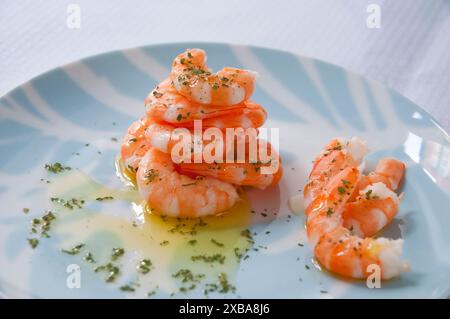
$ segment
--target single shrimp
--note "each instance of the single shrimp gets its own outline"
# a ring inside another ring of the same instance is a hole
[[[344,168],[351,166],[358,166],[368,151],[366,144],[360,139],[355,137],[348,141],[341,138],[337,138],[332,140],[326,145],[325,150],[320,153],[313,163],[313,167],[309,176],[308,182],[305,186],[304,191],[304,204],[306,209],[315,197],[322,192],[323,188],[329,180]]]
[[[361,176],[355,189],[344,209],[343,216],[344,222],[344,226],[352,230],[356,235],[364,237],[369,236],[373,236],[392,221],[398,212],[399,198],[394,191],[398,189],[404,176],[405,168],[405,164],[395,159],[387,158],[380,160],[374,172]]]
[[[244,129],[261,127],[265,122],[267,117],[267,113],[265,109],[259,104],[255,103],[251,101],[246,101],[242,103],[246,106],[243,108],[235,109],[227,114],[223,115],[224,116],[209,117],[202,120],[202,125],[204,128],[215,127],[224,130],[228,128],[240,128]],[[194,122],[188,122],[180,125],[187,128],[194,128]]]
[[[171,79],[169,78],[159,84],[155,89],[150,92],[144,102],[146,107],[146,113],[148,117],[153,118],[158,121],[162,121],[179,125],[196,120],[202,120],[207,118],[224,116],[233,111],[245,108],[245,104],[241,103],[230,106],[225,106],[221,107],[201,104],[191,100],[180,94],[178,92],[174,87]]]
[[[170,77],[173,82],[176,89],[179,93],[198,103],[215,105],[220,106],[228,106],[240,103],[248,99],[252,94],[254,89],[256,73],[252,71],[226,67],[216,73],[212,73],[210,69],[206,66],[206,52],[200,49],[189,49],[175,57],[173,62]]]
[[[220,214],[233,206],[239,198],[239,196],[234,186],[228,183],[209,177],[199,177],[194,179],[190,177],[177,172],[169,154],[161,152],[154,148],[150,148],[140,162],[137,174],[137,183],[140,194],[147,202],[151,208],[156,210],[157,213],[173,217],[186,218]]]
[[[392,240],[383,238],[374,239],[370,238],[360,238],[352,234],[350,230],[343,226],[342,212],[347,201],[358,182],[359,172],[356,167],[346,167],[328,181],[322,193],[316,196],[308,207],[306,226],[308,238],[313,248],[316,259],[328,270],[343,276],[362,279],[367,277],[374,271],[368,266],[378,266],[381,271],[381,278],[385,280],[398,276],[402,272],[408,270],[408,265],[401,260],[403,239]],[[339,190],[343,184],[342,180],[346,180],[345,186],[348,191],[343,193]]]
[[[206,105],[191,101],[176,91],[172,84],[170,79],[166,79],[153,90],[148,96],[145,101],[146,109],[146,113],[148,117],[160,122],[166,122],[176,126],[193,127],[195,120],[202,120],[202,127],[217,127],[222,129],[238,127],[247,128],[252,127],[256,128],[263,125],[267,117],[267,113],[261,105],[250,101],[245,101],[235,105],[229,106],[222,106]]]
[[[267,187],[278,183],[282,175],[282,167],[280,157],[274,148],[267,142],[259,139],[255,140],[256,150],[254,158],[249,157],[251,142],[247,141],[244,145],[242,162],[236,159],[234,150],[238,151],[237,140],[234,141],[232,150],[226,143],[226,138],[221,149],[222,153],[217,156],[215,154],[216,150],[214,142],[210,142],[213,147],[207,152],[214,155],[213,159],[209,162],[204,161],[204,155],[203,150],[209,147],[207,142],[203,140],[203,148],[198,152],[193,145],[195,138],[190,132],[190,139],[191,143],[187,145],[187,154],[180,154],[181,148],[175,149],[180,140],[176,139],[177,132],[182,132],[180,128],[175,128],[171,126],[158,123],[151,123],[146,131],[146,137],[150,145],[158,150],[171,155],[173,162],[177,163],[179,168],[180,172],[191,175],[201,175],[213,177],[223,181],[237,185],[254,186],[263,189]],[[227,160],[227,152],[233,151],[233,162]],[[200,161],[195,161],[196,155],[200,155]]]
[[[282,170],[281,159],[278,154],[269,143],[261,140],[258,140],[258,148],[266,148],[266,153],[269,157],[269,159],[263,163],[259,161],[252,163],[246,153],[245,163],[210,163],[179,163],[180,172],[182,172],[197,175],[209,176],[235,185],[250,186],[256,187],[260,189],[264,189],[270,186],[275,185],[279,182],[282,176]],[[264,171],[264,168],[268,169],[268,173]],[[248,154],[248,148],[246,145],[246,150]]]
[[[398,212],[399,199],[396,193],[391,190],[383,182],[378,182],[370,185],[360,191],[358,196],[355,201],[346,203],[343,212],[343,225],[350,230],[356,235],[360,237],[370,237],[375,235],[382,229],[391,222]]]
[[[150,125],[151,121],[147,118],[143,118],[138,121],[133,122],[128,129],[126,134],[123,139],[121,147],[121,158],[123,161],[126,168],[133,172],[136,172],[140,161],[147,151],[149,149],[150,145],[145,137],[145,132],[146,128]]]

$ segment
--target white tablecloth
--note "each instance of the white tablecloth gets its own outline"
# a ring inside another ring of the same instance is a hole
[[[421,106],[434,116],[448,132],[450,125],[450,0],[314,0],[304,1],[220,0],[216,1],[198,0],[155,1],[143,0],[40,0],[0,0],[0,95],[33,77],[56,66],[94,54],[117,49],[156,43],[179,41],[212,41],[259,45],[282,49],[332,62],[373,79],[378,80],[397,90]],[[67,25],[67,6],[72,3],[79,5],[81,12],[81,29],[70,29]],[[379,4],[381,11],[381,28],[367,28],[368,4]]]

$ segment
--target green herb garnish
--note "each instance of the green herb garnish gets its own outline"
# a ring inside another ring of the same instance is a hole
[[[57,174],[55,173],[60,173],[67,170],[71,170],[72,168],[67,166],[63,166],[61,163],[57,162],[56,162],[52,164],[45,164],[44,168],[48,171]]]
[[[114,261],[118,259],[122,256],[124,255],[125,251],[123,248],[113,248],[112,251],[111,260]]]
[[[147,169],[145,176],[144,174],[144,178],[147,184],[151,183],[152,182],[157,178],[159,174],[157,170],[153,169],[149,169],[148,171]]]
[[[103,197],[97,197],[96,199],[97,201],[112,200],[115,198],[111,196],[105,196]]]
[[[197,245],[197,240],[193,239],[194,240],[189,240],[188,243],[189,245],[194,246],[196,243]]]
[[[79,244],[75,246],[70,249],[66,250],[67,249],[62,249],[61,251],[70,255],[75,255],[79,253],[81,249],[81,248],[85,246],[84,244]]]
[[[140,273],[145,274],[147,274],[151,269],[152,263],[150,259],[145,259],[141,260],[137,267],[137,269]]]
[[[95,261],[91,252],[89,252],[85,255],[84,260],[87,262],[91,263],[95,263],[97,261]]]
[[[329,218],[334,212],[331,208],[330,208],[329,207],[326,213]]]
[[[165,246],[169,244],[169,241],[167,240],[162,240],[164,241],[160,242],[160,246]]]
[[[217,246],[222,247],[224,246],[224,244],[219,242],[214,239],[211,239],[211,242]]]
[[[31,238],[27,239],[27,240],[32,249],[36,248],[38,246],[39,242],[39,240],[35,238]]]
[[[134,292],[135,290],[135,288],[130,285],[126,284],[128,285],[124,285],[119,288],[121,291],[126,292]]]

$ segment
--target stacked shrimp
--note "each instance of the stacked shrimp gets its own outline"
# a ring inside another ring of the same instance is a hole
[[[180,130],[187,131],[193,141],[189,157],[195,158],[197,150],[194,143],[198,142],[193,134],[194,124],[200,121],[203,130],[214,127],[223,130],[227,128],[258,128],[264,124],[267,114],[262,106],[249,100],[253,92],[255,81],[255,74],[250,71],[227,67],[213,74],[206,65],[206,53],[199,49],[189,49],[176,57],[173,62],[170,76],[156,87],[145,100],[146,116],[130,126],[122,144],[121,155],[125,165],[131,172],[136,173],[136,182],[141,195],[156,212],[173,217],[196,217],[219,214],[232,207],[239,198],[236,187],[240,185],[257,187],[263,189],[278,182],[282,175],[281,162],[274,174],[262,174],[260,169],[269,163],[250,162],[246,153],[244,162],[229,162],[181,161],[175,160],[180,140],[176,137]],[[264,147],[270,156],[270,162],[280,159],[269,143],[259,140],[258,147]],[[229,146],[213,148],[224,160]],[[248,143],[245,136],[233,139],[233,144]],[[207,144],[200,139],[199,143]]]
[[[384,238],[371,238],[384,227],[390,223],[398,212],[399,198],[395,192],[398,188],[403,178],[405,171],[405,164],[392,158],[387,158],[380,160],[374,172],[363,176],[360,171],[362,161],[368,150],[364,142],[357,138],[351,140],[333,139],[315,160],[304,193],[305,213],[307,217],[306,224],[308,239],[314,250],[315,257],[327,269],[335,273],[348,277],[357,278],[366,278],[378,268],[381,272],[381,279],[388,279],[398,276],[402,271],[406,271],[409,267],[400,258],[402,250],[402,239],[392,240]]]

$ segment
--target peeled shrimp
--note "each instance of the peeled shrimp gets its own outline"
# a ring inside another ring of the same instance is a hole
[[[408,265],[402,261],[400,257],[403,243],[403,239],[392,240],[381,238],[376,239],[370,238],[360,238],[352,234],[350,230],[343,226],[342,214],[346,202],[358,182],[359,172],[356,167],[346,167],[328,181],[322,193],[316,196],[308,207],[306,227],[309,241],[314,249],[314,254],[318,261],[328,270],[343,276],[355,278],[366,278],[371,274],[369,266],[376,265],[380,267],[382,279],[389,279],[397,276],[408,269]],[[339,191],[344,179],[349,192]]]
[[[399,200],[397,194],[393,191],[397,190],[403,178],[405,169],[404,163],[395,159],[387,158],[379,161],[375,171],[360,178],[353,194],[346,205],[343,212],[344,226],[350,229],[358,236],[373,236],[392,221],[398,212]]]
[[[138,121],[133,122],[128,129],[127,133],[123,139],[121,147],[121,158],[124,163],[126,168],[133,172],[136,172],[140,161],[147,151],[150,146],[145,136],[145,132],[146,128],[150,125],[150,120],[146,118],[143,118]]]
[[[184,174],[210,176],[232,184],[239,185],[253,186],[262,189],[278,183],[282,175],[282,167],[279,155],[268,142],[259,139],[255,140],[256,144],[256,153],[257,159],[252,160],[249,155],[250,143],[244,143],[244,147],[245,157],[240,161],[233,157],[233,162],[227,162],[226,153],[230,146],[225,143],[221,149],[222,153],[213,157],[218,159],[218,161],[207,162],[203,160],[203,150],[198,151],[193,147],[195,137],[189,134],[192,143],[188,145],[188,154],[181,154],[174,149],[180,141],[176,138],[177,132],[184,132],[182,129],[158,123],[151,123],[146,131],[146,137],[150,145],[158,150],[171,155],[173,161],[178,164],[179,171]],[[237,141],[234,140],[233,150],[238,150]],[[200,154],[200,161],[194,161],[197,154]],[[210,153],[214,153],[218,150],[213,146]],[[206,144],[206,140],[202,141]]]
[[[399,199],[396,193],[391,190],[383,182],[378,182],[368,186],[360,191],[358,196],[355,201],[347,203],[343,210],[343,214],[344,226],[351,230],[355,235],[362,237],[368,237],[373,236],[391,222],[398,212]]]
[[[263,125],[267,117],[267,113],[261,105],[250,101],[245,101],[235,105],[218,107],[214,105],[206,105],[191,101],[176,91],[170,79],[166,79],[153,90],[148,96],[145,101],[147,116],[159,122],[163,121],[176,126],[192,127],[194,120],[202,120],[203,127],[233,128],[238,127],[246,128],[251,127],[259,127]]]
[[[330,179],[332,177],[344,168],[350,166],[358,166],[362,159],[368,151],[368,149],[364,142],[357,138],[354,138],[349,141],[337,138],[329,142],[325,148],[314,161],[312,170],[309,176],[309,180],[304,189],[304,197],[305,209],[310,204],[315,197],[323,191],[323,188]]]
[[[140,162],[137,174],[137,183],[140,194],[157,213],[173,217],[200,217],[208,215],[216,215],[230,208],[235,204],[239,197],[235,187],[228,183],[209,177],[190,178],[177,172],[169,154],[164,153],[154,148],[150,148]]]
[[[255,73],[251,71],[228,67],[224,68],[216,73],[212,73],[210,69],[206,66],[206,52],[200,49],[189,49],[175,57],[173,62],[170,77],[177,91],[191,100],[203,104],[208,104],[220,106],[228,106],[240,103],[248,99],[253,92],[255,81]]]
[[[280,158],[277,153],[268,142],[258,140],[258,148],[266,148],[266,153],[271,157],[263,163],[260,160],[255,163],[250,162],[247,155],[244,163],[179,163],[180,172],[214,177],[218,179],[232,184],[256,187],[260,189],[264,189],[269,186],[276,185],[282,177],[282,166],[280,160]],[[269,165],[271,169],[268,173],[264,172],[264,168],[269,169]]]

